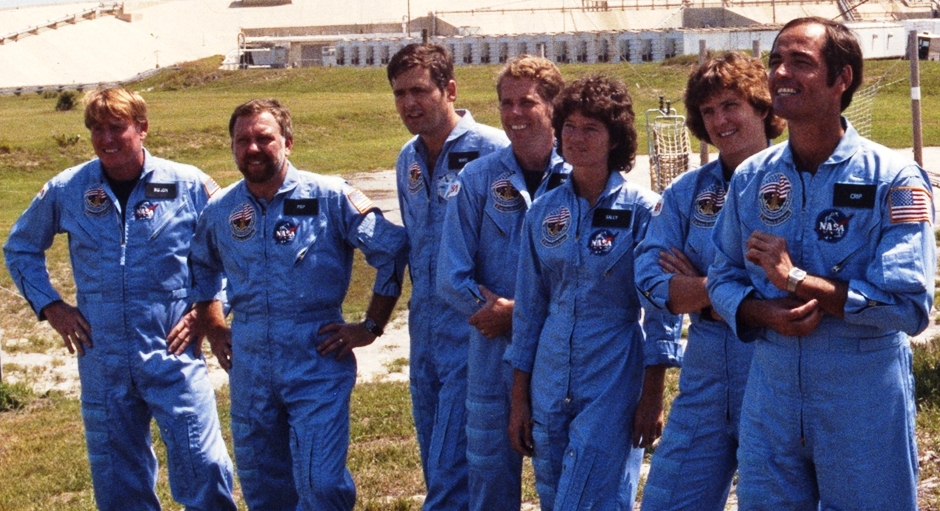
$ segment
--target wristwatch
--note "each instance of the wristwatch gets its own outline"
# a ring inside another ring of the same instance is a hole
[[[377,337],[382,336],[385,330],[377,324],[373,319],[367,317],[363,322],[362,325],[364,328]]]
[[[796,290],[797,285],[801,283],[805,278],[807,276],[807,272],[795,266],[791,268],[788,274],[787,285],[787,291],[793,294]]]

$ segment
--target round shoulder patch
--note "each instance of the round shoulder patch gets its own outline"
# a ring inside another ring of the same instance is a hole
[[[783,173],[773,173],[766,175],[760,185],[758,201],[761,219],[765,224],[772,226],[780,225],[792,215],[792,184],[789,178]]]
[[[490,188],[494,203],[494,208],[501,212],[513,212],[521,210],[525,208],[525,201],[518,190],[512,185],[508,178],[510,174],[507,172],[500,176],[492,183]]]
[[[418,162],[414,162],[409,166],[408,173],[409,180],[408,183],[408,189],[410,193],[414,194],[421,190],[423,186],[422,171]]]
[[[713,227],[717,219],[718,214],[724,206],[726,195],[726,191],[724,187],[716,183],[714,183],[702,188],[694,200],[693,214],[691,220],[694,225],[698,227],[708,228]]]
[[[244,203],[233,209],[229,216],[229,225],[233,238],[238,241],[245,241],[251,238],[255,234],[257,221],[254,207],[248,203]]]
[[[84,212],[88,215],[98,217],[105,215],[110,209],[112,205],[110,199],[104,189],[98,184],[84,192],[83,200],[84,204]]]
[[[562,206],[544,218],[541,228],[543,236],[541,242],[543,246],[552,248],[562,243],[567,239],[571,221],[571,214],[569,208]]]

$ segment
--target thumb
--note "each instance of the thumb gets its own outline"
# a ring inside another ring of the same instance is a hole
[[[498,298],[498,296],[483,285],[480,285],[479,288],[480,291],[483,296],[487,301],[491,301],[497,298]]]

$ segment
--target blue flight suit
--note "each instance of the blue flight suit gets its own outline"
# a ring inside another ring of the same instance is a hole
[[[626,182],[621,172],[612,173],[594,208],[576,195],[571,180],[534,202],[526,216],[520,253],[513,319],[513,337],[505,356],[514,368],[531,374],[531,402],[535,453],[533,461],[541,506],[544,511],[581,509],[632,510],[643,451],[632,447],[632,426],[641,391],[645,366],[660,364],[677,365],[681,362],[681,318],[655,309],[648,311],[641,328],[641,307],[634,280],[634,248],[646,233],[650,218],[658,212],[659,195]]]
[[[659,510],[724,511],[737,463],[738,425],[745,386],[753,352],[753,344],[740,342],[725,322],[714,320],[699,313],[692,313],[679,383],[680,393],[673,401],[662,439],[655,451],[643,495],[643,511]],[[698,169],[682,174],[663,192],[663,212],[651,220],[647,234],[636,251],[637,286],[645,307],[666,309],[672,274],[664,272],[658,263],[660,253],[676,247],[686,255],[703,277],[716,255],[711,233],[728,191],[721,161],[715,160]]]
[[[230,371],[232,431],[238,472],[245,500],[250,509],[352,510],[355,502],[355,486],[346,464],[349,436],[349,399],[356,377],[356,357],[321,356],[315,347],[328,336],[317,333],[326,323],[343,323],[342,306],[350,281],[355,247],[363,251],[369,264],[377,269],[374,293],[389,296],[399,295],[407,254],[405,230],[386,221],[367,197],[340,179],[300,171],[290,165],[284,182],[269,203],[254,197],[241,180],[207,206],[193,240],[192,257],[199,301],[210,299],[219,287],[222,272],[227,279],[227,294],[232,310],[232,367]]]
[[[457,175],[466,163],[508,145],[508,140],[501,130],[476,123],[468,110],[456,110],[462,118],[449,135],[436,161],[429,167],[427,149],[420,137],[416,136],[403,146],[396,164],[399,205],[410,243],[409,272],[413,284],[409,310],[410,358],[410,383],[415,423],[427,493],[424,510],[464,511],[468,506],[466,443],[466,399],[468,344],[471,328],[464,316],[436,293],[436,277],[443,226],[447,203],[459,190]]]
[[[145,151],[143,174],[129,196],[123,225],[121,210],[98,159],[67,169],[48,182],[14,225],[4,249],[7,266],[16,285],[41,320],[41,309],[61,298],[50,282],[45,255],[57,233],[67,233],[78,307],[90,325],[93,346],[77,357],[81,387],[82,413],[97,507],[103,510],[123,510],[133,501],[135,510],[161,509],[155,492],[157,461],[151,446],[150,422],[155,417],[167,450],[172,497],[189,509],[236,509],[232,496],[233,468],[221,435],[214,393],[203,358],[195,356],[191,345],[180,357],[167,352],[166,336],[188,309],[191,278],[186,259],[198,216],[217,186],[209,177],[194,167],[154,157]]]
[[[843,119],[846,131],[832,155],[813,174],[797,171],[789,144],[784,142],[747,160],[736,171],[713,236],[719,253],[709,272],[707,286],[714,307],[742,340],[756,342],[741,415],[738,494],[741,510],[768,509],[814,510],[851,509],[916,509],[917,469],[914,396],[909,337],[925,329],[933,299],[936,268],[933,208],[927,176],[915,163],[890,150],[863,138]],[[785,237],[792,262],[810,274],[849,283],[843,319],[826,315],[812,334],[790,338],[766,328],[747,328],[734,322],[740,303],[748,294],[763,300],[788,296],[769,282],[763,269],[744,259],[745,243],[754,229]]]
[[[514,297],[519,248],[524,217],[533,199],[564,182],[571,169],[553,149],[543,180],[531,199],[523,173],[510,146],[468,164],[458,176],[459,192],[449,203],[443,228],[437,285],[438,294],[462,315],[464,321],[478,311],[486,300],[478,289],[481,284],[497,295],[510,299]],[[507,431],[511,403],[510,396],[513,378],[512,369],[502,358],[511,338],[511,331],[489,340],[475,328],[470,329],[467,375],[467,459],[469,467],[470,508],[474,511],[518,510],[521,503],[521,478],[522,456],[511,448]]]

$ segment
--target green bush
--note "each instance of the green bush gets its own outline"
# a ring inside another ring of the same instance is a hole
[[[919,408],[926,406],[940,406],[940,337],[936,337],[928,342],[922,343],[913,343],[912,348],[914,357],[913,368],[915,383],[915,391],[916,401]]]
[[[56,111],[70,111],[77,105],[79,101],[77,92],[73,91],[64,91],[59,94],[55,108]]]
[[[54,133],[52,137],[60,148],[64,148],[72,146],[78,143],[81,139],[81,135],[77,134]]]
[[[32,388],[22,383],[8,384],[0,382],[0,412],[10,410],[22,409],[34,398]]]

